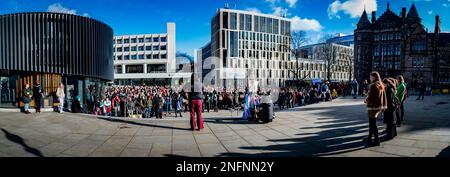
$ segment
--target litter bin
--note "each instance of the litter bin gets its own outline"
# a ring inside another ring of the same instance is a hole
[[[262,97],[261,112],[261,118],[260,120],[266,123],[271,122],[272,122],[273,118],[273,103],[272,103],[270,95],[266,95]]]

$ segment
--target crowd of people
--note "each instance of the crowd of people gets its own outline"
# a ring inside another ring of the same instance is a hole
[[[403,105],[407,94],[406,84],[402,76],[395,78],[387,78],[383,80],[377,72],[373,72],[370,76],[371,85],[365,80],[361,85],[357,81],[332,83],[328,82],[312,84],[300,87],[285,87],[276,89],[249,91],[248,88],[231,90],[224,89],[203,88],[198,92],[187,92],[182,89],[177,91],[167,86],[113,86],[107,87],[99,94],[94,93],[98,90],[92,87],[86,90],[84,100],[78,94],[71,105],[72,112],[119,117],[129,117],[150,118],[154,117],[160,119],[167,116],[182,117],[182,112],[190,112],[192,127],[196,124],[193,118],[196,114],[200,123],[197,127],[202,128],[201,113],[212,110],[216,112],[221,109],[236,109],[243,112],[243,119],[256,120],[261,118],[263,104],[277,105],[281,110],[317,103],[323,101],[331,101],[338,97],[353,96],[356,100],[357,96],[367,96],[366,100],[369,120],[369,137],[365,140],[371,145],[379,145],[380,141],[375,119],[384,111],[384,121],[387,126],[387,139],[391,139],[396,136],[396,126],[400,126],[404,115],[404,109]],[[37,82],[32,90],[27,83],[24,92],[25,113],[29,113],[28,105],[32,97],[36,99],[37,112],[40,112],[40,100],[42,93],[42,87]],[[56,94],[60,102],[58,112],[63,113],[65,99],[64,87],[62,83]],[[421,91],[424,92],[424,84],[421,84]],[[424,97],[422,92],[419,97]]]

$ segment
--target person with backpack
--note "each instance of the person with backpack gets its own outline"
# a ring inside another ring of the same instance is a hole
[[[383,80],[383,81],[386,86],[385,88],[387,103],[387,108],[384,112],[384,122],[386,125],[386,140],[390,140],[397,136],[396,126],[394,124],[394,112],[400,104],[396,96],[396,89],[397,91],[396,84],[397,86],[396,81],[394,78],[387,78]]]
[[[387,100],[384,85],[378,72],[372,72],[370,75],[371,85],[369,86],[369,90],[368,95],[365,101],[367,107],[369,122],[369,134],[368,138],[365,139],[364,142],[368,143],[369,146],[379,146],[380,144],[379,138],[378,134],[377,119],[379,115],[382,111],[386,110],[387,106]],[[372,137],[374,137],[374,139],[372,142]]]
[[[407,91],[406,86],[404,79],[402,75],[401,75],[397,77],[397,78],[399,85],[396,92],[396,96],[400,103],[399,105],[399,109],[396,110],[396,116],[397,118],[396,123],[398,127],[400,127],[402,123],[404,116],[404,103],[406,99],[407,95]]]

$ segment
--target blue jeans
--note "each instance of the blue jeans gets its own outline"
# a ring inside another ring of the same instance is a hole
[[[29,103],[25,103],[24,106],[24,110],[26,113],[29,109]]]

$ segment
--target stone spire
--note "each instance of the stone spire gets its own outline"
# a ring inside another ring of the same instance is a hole
[[[435,20],[436,20],[435,25],[435,32],[434,30],[435,34],[439,34],[441,31],[441,27],[440,29],[441,23],[441,21],[439,15],[436,15]]]
[[[407,17],[406,17],[408,22],[416,23],[420,23],[421,21],[421,19],[418,13],[414,3],[413,3],[407,15]]]

